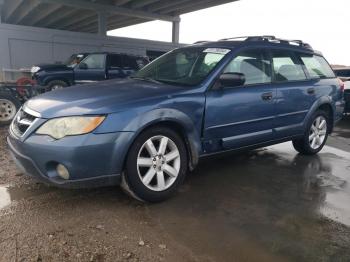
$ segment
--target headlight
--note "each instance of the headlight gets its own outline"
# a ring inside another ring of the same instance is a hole
[[[95,129],[102,123],[105,118],[104,116],[84,116],[78,117],[77,115],[73,117],[66,117],[58,118],[50,120],[40,127],[35,133],[43,135],[48,135],[56,139],[60,139],[66,136],[80,135],[92,132]]]
[[[39,71],[41,68],[37,66],[33,66],[31,69],[31,73],[33,74]]]

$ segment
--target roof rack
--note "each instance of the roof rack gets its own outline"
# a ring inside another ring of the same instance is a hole
[[[295,45],[309,49],[312,49],[311,45],[302,41],[303,40],[290,40],[278,38],[274,36],[270,35],[264,35],[262,36],[247,36],[235,37],[220,39],[220,41],[226,41],[233,40],[244,39],[244,41],[266,41],[275,43],[279,43],[286,44]]]

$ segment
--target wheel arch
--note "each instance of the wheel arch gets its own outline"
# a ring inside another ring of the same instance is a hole
[[[56,78],[58,77],[54,77],[46,79],[45,80],[44,84],[47,85],[45,86],[49,85],[50,82],[57,81],[62,81],[66,83],[68,87],[69,86],[72,85],[71,81],[67,78],[62,77]]]
[[[318,110],[321,110],[325,112],[329,116],[330,122],[329,126],[330,130],[330,133],[334,132],[333,131],[334,123],[333,125],[334,121],[334,110],[331,105],[330,103],[325,103],[321,104],[318,108]]]
[[[201,149],[201,141],[200,136],[195,126],[189,117],[183,113],[176,110],[163,110],[159,109],[154,112],[150,112],[145,115],[139,117],[130,123],[129,128],[133,125],[134,134],[128,146],[127,151],[124,158],[123,165],[125,167],[125,161],[132,145],[138,136],[146,130],[157,126],[161,126],[169,128],[176,131],[180,135],[183,140],[185,144],[189,160],[189,169],[192,170],[197,166]],[[134,127],[137,122],[137,128]]]
[[[142,133],[147,130],[152,128],[161,126],[164,127],[169,128],[175,131],[183,140],[185,144],[188,157],[189,161],[189,169],[192,170],[195,168],[198,163],[199,157],[199,153],[196,145],[194,139],[196,140],[192,135],[188,133],[188,130],[187,130],[185,125],[180,122],[173,119],[165,119],[163,120],[157,121],[150,123],[142,128],[137,134],[134,138],[133,141]],[[130,149],[131,145],[129,148]]]
[[[332,99],[331,97],[325,96],[326,97],[322,97],[315,102],[312,106],[307,115],[304,122],[304,126],[305,128],[308,122],[309,122],[311,118],[317,110],[322,110],[329,114],[330,120],[329,129],[330,127],[330,133],[332,133],[334,126],[334,121],[335,107],[333,102],[332,104]]]

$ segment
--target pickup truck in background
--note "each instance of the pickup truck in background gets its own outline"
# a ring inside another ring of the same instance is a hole
[[[90,53],[79,62],[71,65],[64,64],[44,65],[34,66],[32,69],[32,78],[41,86],[46,86],[50,90],[58,89],[73,85],[99,81],[117,78],[124,78],[137,71],[149,63],[148,57],[126,54],[111,53],[105,52],[99,53]]]

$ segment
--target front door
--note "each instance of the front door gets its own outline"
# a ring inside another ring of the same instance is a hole
[[[271,83],[271,65],[269,57],[265,50],[259,49],[252,49],[241,52],[235,56],[225,69],[223,73],[240,73],[244,74],[246,80],[244,86],[235,87],[215,88],[207,92],[204,131],[204,148],[207,153],[218,151],[243,147],[273,140],[273,128],[275,111],[274,106],[276,90]]]
[[[106,55],[104,54],[91,54],[86,58],[77,66],[76,66],[74,70],[75,78],[75,83],[78,84],[86,83],[104,80],[107,78],[106,73]]]

